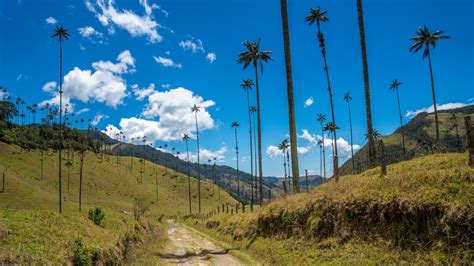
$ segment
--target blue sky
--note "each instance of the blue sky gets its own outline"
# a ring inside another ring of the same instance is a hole
[[[266,154],[288,134],[287,107],[279,1],[157,0],[140,1],[54,0],[10,0],[0,2],[0,85],[8,88],[10,95],[22,97],[29,105],[54,99],[55,84],[58,80],[58,42],[50,37],[55,25],[63,25],[69,29],[72,38],[65,42],[63,68],[66,93],[75,112],[84,111],[79,117],[94,119],[103,116],[96,126],[102,129],[109,125],[125,132],[128,137],[146,135],[158,145],[165,143],[182,151],[185,145],[178,139],[182,131],[193,132],[193,115],[187,112],[194,102],[206,107],[198,117],[202,125],[201,140],[204,158],[218,156],[221,164],[235,165],[233,132],[229,125],[233,121],[240,121],[239,133],[241,168],[249,170],[246,98],[239,85],[243,78],[253,78],[253,70],[244,70],[236,62],[236,56],[243,48],[240,42],[261,37],[261,48],[272,50],[273,61],[266,64],[261,81],[264,175],[282,175],[281,156]],[[474,45],[473,41],[474,3],[469,0],[425,0],[421,1],[395,0],[366,0],[364,4],[374,127],[384,134],[388,134],[398,127],[396,100],[394,93],[388,89],[389,82],[396,78],[404,83],[400,89],[403,112],[422,110],[432,105],[427,61],[421,60],[421,54],[409,54],[410,38],[420,26],[427,25],[431,30],[444,29],[452,38],[439,43],[432,55],[438,102],[448,107],[467,104],[474,95]],[[352,95],[354,143],[363,146],[366,127],[361,62],[355,1],[341,0],[301,1],[289,0],[289,13],[298,138],[298,143],[304,153],[300,155],[301,171],[319,172],[319,151],[312,141],[321,132],[314,116],[321,112],[329,115],[328,98],[315,26],[310,27],[303,21],[309,9],[318,5],[328,12],[329,22],[321,26],[327,42],[328,59],[333,87],[337,123],[341,128],[338,135],[348,141],[349,131],[346,103],[341,99],[348,89]],[[313,105],[305,107],[305,101],[312,96]],[[342,155],[348,146],[341,140]]]

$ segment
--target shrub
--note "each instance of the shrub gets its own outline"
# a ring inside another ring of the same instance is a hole
[[[139,221],[140,217],[144,215],[149,209],[149,204],[147,204],[145,199],[141,198],[136,198],[134,204],[133,211],[135,220],[138,221]]]
[[[88,218],[93,221],[96,225],[103,226],[104,226],[104,222],[105,214],[100,207],[94,207],[89,209]]]
[[[91,265],[91,261],[89,256],[87,247],[86,247],[81,238],[77,238],[74,243],[73,260],[73,264],[76,265]]]
[[[98,262],[102,257],[102,250],[98,248],[94,247],[93,246],[91,253],[91,260],[93,265],[94,263],[94,265],[98,263]]]

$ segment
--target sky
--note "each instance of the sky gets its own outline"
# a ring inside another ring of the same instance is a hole
[[[242,41],[261,39],[261,48],[272,51],[273,60],[265,64],[260,80],[261,99],[263,166],[264,175],[283,176],[282,156],[275,147],[288,135],[288,115],[282,29],[279,1],[261,0],[127,0],[8,0],[0,2],[0,85],[7,88],[10,96],[23,98],[27,104],[58,104],[57,91],[59,80],[59,41],[50,37],[56,25],[64,25],[72,35],[63,45],[64,100],[77,118],[91,119],[97,128],[111,132],[123,131],[128,140],[144,136],[157,147],[166,144],[183,153],[185,148],[181,138],[183,133],[189,133],[193,138],[190,145],[193,160],[196,156],[194,113],[189,110],[194,103],[203,108],[198,114],[201,146],[201,162],[216,157],[219,163],[236,167],[234,132],[230,125],[234,121],[239,121],[238,136],[240,169],[250,171],[248,123],[246,97],[240,86],[242,79],[254,79],[253,69],[244,70],[237,62],[237,54],[243,51]],[[472,103],[474,95],[474,45],[473,41],[474,3],[470,0],[365,0],[364,10],[374,128],[383,134],[390,134],[399,126],[396,96],[388,87],[393,78],[403,82],[400,88],[401,106],[405,123],[418,112],[432,110],[432,103],[428,64],[421,55],[409,53],[410,39],[421,25],[433,30],[443,29],[452,39],[440,41],[432,54],[438,104],[448,109]],[[341,163],[350,157],[350,137],[347,104],[343,100],[344,93],[350,90],[355,150],[364,145],[366,128],[361,56],[355,0],[324,0],[316,1],[288,0],[296,118],[299,152],[300,172],[319,173],[319,149],[316,144],[322,133],[315,119],[317,113],[331,114],[321,54],[317,43],[315,25],[309,26],[304,20],[310,8],[319,6],[328,12],[329,22],[322,24],[322,30],[326,39],[328,61],[334,98],[336,123],[341,129],[337,132]],[[330,151],[326,165],[331,169]],[[329,152],[331,143],[327,141],[326,146]],[[255,104],[254,89],[251,100]]]

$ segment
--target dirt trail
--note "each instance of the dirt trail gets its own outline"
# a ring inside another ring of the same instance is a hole
[[[168,237],[171,245],[166,249],[167,253],[161,255],[161,258],[166,260],[169,264],[188,265],[243,265],[238,259],[226,253],[228,251],[217,246],[207,238],[199,234],[176,223],[172,220],[168,220],[169,229],[168,230]]]

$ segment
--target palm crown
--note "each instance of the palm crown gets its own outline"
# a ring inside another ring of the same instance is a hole
[[[255,67],[260,66],[261,72],[263,72],[263,62],[266,62],[270,60],[273,60],[271,56],[270,57],[271,52],[270,50],[266,50],[260,51],[260,39],[257,40],[253,42],[247,40],[243,42],[243,44],[247,50],[238,54],[238,63],[239,63],[243,64],[243,68],[245,69],[252,63]]]
[[[317,115],[316,121],[317,120],[319,122],[325,121],[326,120],[326,116],[324,114],[320,113],[318,114]]]
[[[254,84],[252,80],[248,79],[244,79],[246,80],[242,80],[242,82],[240,86],[242,87],[242,89],[246,91],[251,89]]]
[[[199,112],[200,111],[200,107],[198,107],[195,103],[194,105],[191,109],[192,112]]]
[[[183,139],[185,141],[189,140],[190,138],[188,134],[183,134],[182,140]]]
[[[233,123],[232,121],[231,127],[234,128],[239,127],[240,126],[239,122],[235,121]]]
[[[332,122],[329,122],[324,126],[324,130],[327,131],[335,132],[336,130],[340,129],[339,127]]]
[[[409,39],[415,42],[410,46],[410,52],[417,52],[424,47],[423,58],[424,59],[428,56],[429,52],[429,47],[432,46],[434,50],[436,46],[436,42],[439,40],[445,39],[449,39],[451,37],[447,35],[444,35],[444,31],[442,30],[438,30],[433,33],[430,33],[429,29],[425,26],[419,28],[417,32],[417,36],[416,36]]]
[[[252,113],[257,111],[257,108],[255,106],[251,106],[249,109],[250,113],[251,111]]]
[[[310,11],[310,15],[305,18],[305,21],[308,22],[309,25],[312,25],[315,21],[319,26],[320,22],[325,22],[329,21],[328,17],[326,17],[326,15],[327,11],[324,11],[319,8],[321,7],[316,7],[318,8],[311,8]]]
[[[65,39],[69,39],[70,34],[67,29],[62,26],[56,26],[54,32],[51,37],[58,37],[60,42],[62,42],[63,38]]]
[[[348,102],[352,100],[352,98],[350,94],[350,92],[346,92],[344,95],[344,101]]]
[[[392,90],[396,90],[400,87],[399,86],[403,84],[404,83],[400,82],[396,79],[392,81],[389,88]]]

